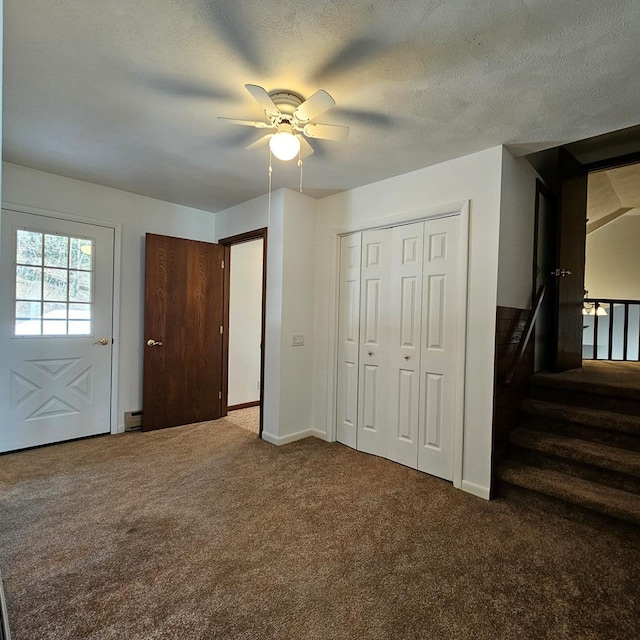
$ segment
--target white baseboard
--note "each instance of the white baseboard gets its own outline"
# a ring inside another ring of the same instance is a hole
[[[262,434],[262,439],[277,446],[283,445],[312,436],[326,441],[326,435],[324,432],[314,429],[307,429],[305,430],[283,436],[276,436],[265,431]]]
[[[461,484],[461,490],[486,500],[490,500],[490,489],[465,480],[463,480]]]

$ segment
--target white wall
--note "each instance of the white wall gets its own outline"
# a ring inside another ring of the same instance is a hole
[[[144,236],[146,232],[207,241],[214,239],[214,217],[211,213],[132,194],[125,192],[5,163],[3,167],[3,203],[17,208],[26,207],[121,224],[122,240],[120,311],[120,341],[117,347],[119,356],[118,417],[119,430],[124,430],[124,412],[142,408],[143,307],[144,287]]]
[[[491,149],[331,196],[319,201],[316,230],[316,277],[314,346],[313,409],[314,429],[330,434],[332,421],[334,337],[329,333],[335,317],[335,265],[337,261],[336,232],[363,225],[372,226],[389,215],[406,213],[406,219],[411,219],[411,212],[468,200],[470,204],[468,317],[465,386],[464,450],[462,464],[462,489],[488,498],[490,489],[493,398],[493,375],[500,221],[501,171],[503,160],[502,146]]]
[[[259,401],[259,395],[262,312],[262,283],[263,239],[258,239],[231,246],[230,253],[229,351],[228,386],[228,406]]]
[[[585,287],[588,291],[591,298],[607,298],[640,300],[640,215],[625,215],[589,234],[586,241]]]
[[[531,309],[534,228],[535,220],[535,198],[537,173],[525,158],[514,158],[506,148],[503,148],[501,184],[499,254],[497,305],[522,309]]]
[[[268,226],[267,251],[267,273],[264,402],[263,411],[263,439],[276,444],[282,444],[311,434],[313,427],[312,415],[313,341],[315,230],[316,201],[302,194],[281,188],[272,194],[271,214],[269,218],[267,196],[260,197],[216,214],[216,238],[220,239]],[[302,333],[305,337],[305,346],[291,346],[292,333]]]
[[[285,190],[285,200],[283,286],[282,303],[281,390],[280,442],[285,442],[303,435],[309,435],[314,427],[312,412],[314,333],[316,218],[317,201],[296,192]],[[305,346],[291,346],[292,333],[302,333],[305,339]]]

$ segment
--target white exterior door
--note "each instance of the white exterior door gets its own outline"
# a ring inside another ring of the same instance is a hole
[[[421,378],[418,469],[449,480],[453,479],[453,438],[455,419],[457,351],[459,326],[464,326],[463,318],[458,317],[460,268],[459,244],[460,222],[459,215],[425,222],[423,286],[423,306],[421,360]]]
[[[339,322],[338,370],[337,375],[337,441],[356,449],[357,431],[358,372],[359,362],[360,277],[361,263],[361,233],[357,233],[340,238]]]
[[[389,344],[390,277],[391,255],[391,236],[388,229],[362,232],[362,252],[360,325],[360,355],[358,409],[357,450],[385,457],[387,453],[388,427]]]
[[[392,250],[390,282],[390,303],[387,309],[390,327],[388,409],[388,458],[416,469],[418,462],[418,428],[420,361],[421,315],[423,264],[423,237],[425,224],[421,222],[388,229],[391,236]]]
[[[0,368],[0,451],[8,451],[110,432],[113,301],[114,230],[106,227],[2,210],[0,264],[0,350],[2,357]]]

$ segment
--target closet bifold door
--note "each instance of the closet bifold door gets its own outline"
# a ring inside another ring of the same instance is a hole
[[[453,432],[455,417],[455,408],[458,324],[462,320],[457,317],[460,271],[459,245],[460,216],[453,216],[425,222],[424,251],[421,357],[420,361],[421,382],[419,426],[418,470],[449,480],[453,478]]]
[[[356,449],[357,432],[358,398],[359,345],[360,335],[360,281],[361,259],[361,233],[340,237],[339,301],[338,310],[338,360],[336,406],[337,441]]]
[[[362,255],[360,313],[360,353],[357,440],[357,450],[383,457],[387,457],[388,423],[389,349],[389,337],[391,308],[390,283],[391,249],[391,234],[389,229],[362,231]]]
[[[420,354],[422,304],[423,248],[424,222],[395,227],[389,230],[391,237],[391,257],[389,319],[389,334],[388,437],[387,458],[416,469],[418,462],[418,428],[420,377]]]

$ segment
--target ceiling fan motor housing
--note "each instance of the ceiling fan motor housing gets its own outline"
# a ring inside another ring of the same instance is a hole
[[[294,110],[303,103],[303,99],[300,95],[288,90],[276,89],[268,93],[269,96],[281,112],[288,115],[292,115]]]

